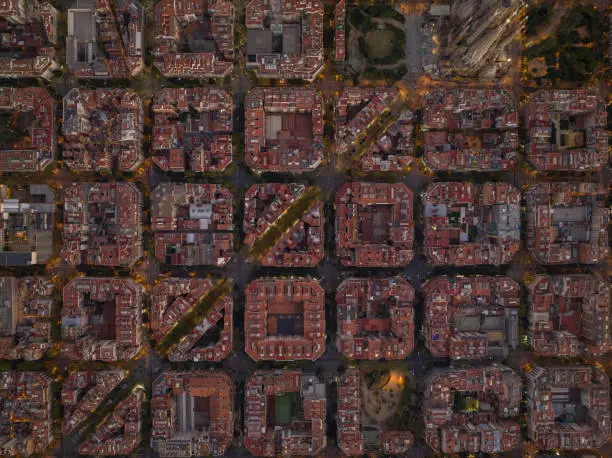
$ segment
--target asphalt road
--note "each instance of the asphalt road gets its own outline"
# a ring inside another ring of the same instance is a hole
[[[405,29],[405,40],[406,46],[405,59],[407,71],[406,77],[411,81],[415,81],[423,73],[421,62],[421,33],[420,31],[423,20],[422,15],[416,14],[405,16],[404,31]]]
[[[492,273],[507,274],[518,281],[525,272],[539,270],[534,264],[525,262],[529,257],[525,245],[510,265],[498,268],[453,269],[435,268],[428,264],[420,253],[419,233],[422,239],[422,224],[415,213],[417,243],[415,259],[404,269],[359,269],[342,267],[333,254],[335,250],[332,197],[343,183],[352,179],[347,173],[338,171],[330,163],[313,173],[291,177],[285,175],[269,176],[256,176],[241,161],[231,176],[223,178],[236,189],[236,199],[242,202],[245,190],[255,183],[278,180],[291,180],[319,186],[327,197],[326,251],[327,255],[322,263],[314,269],[295,269],[265,268],[247,263],[244,249],[224,269],[190,269],[160,265],[151,256],[146,265],[146,278],[152,283],[162,272],[170,272],[174,275],[185,276],[192,270],[201,275],[211,272],[229,277],[234,283],[236,353],[228,360],[218,364],[177,364],[162,360],[152,350],[136,362],[129,379],[124,385],[143,382],[150,392],[152,381],[164,370],[191,368],[197,369],[216,368],[228,371],[234,378],[238,387],[243,386],[248,376],[256,369],[284,368],[284,365],[267,362],[254,363],[244,352],[242,330],[244,297],[242,293],[248,283],[259,276],[278,275],[311,275],[318,278],[330,297],[343,279],[353,276],[374,276],[405,275],[419,293],[423,280],[433,275],[448,273]],[[336,346],[336,329],[328,325],[327,330],[328,340],[326,353],[315,363],[305,362],[301,366],[315,370],[332,388],[337,376],[346,364],[339,356]],[[420,16],[409,16],[406,21],[406,53],[409,72],[420,75]],[[244,56],[239,56],[240,63],[228,87],[236,98],[235,124],[237,131],[243,122],[242,100],[252,85],[244,71]],[[406,361],[408,367],[419,380],[435,365],[446,365],[447,361],[435,361],[423,347],[420,340],[415,350]],[[165,85],[165,81],[148,72],[145,76],[130,82],[129,86],[146,98],[150,98]],[[415,168],[402,179],[414,194],[415,208],[419,206],[419,194],[435,179],[420,172]],[[81,438],[78,433],[64,438],[54,451],[55,456],[70,458],[77,456],[76,451]],[[533,177],[517,168],[513,174],[481,174],[480,178],[488,176],[502,178],[521,187],[533,181]],[[340,86],[327,71],[320,82],[313,83],[327,97],[331,97]],[[73,77],[64,76],[52,85],[62,96],[79,84]],[[168,179],[168,175],[152,168],[146,176],[146,184],[149,189]],[[236,433],[236,445],[227,455],[233,457],[252,456],[242,447],[242,436]],[[505,362],[517,370],[526,355],[517,349]],[[409,456],[431,456],[431,452],[423,442],[417,441]],[[155,456],[146,439],[135,456]],[[238,417],[242,417],[243,395],[239,388],[235,408]],[[75,270],[58,267],[56,272],[66,280]],[[338,456],[339,452],[333,443],[326,448],[325,456]],[[60,184],[69,181],[71,177],[63,173],[55,179]],[[328,394],[330,406],[335,403],[335,389],[329,389]],[[327,301],[331,309],[326,316],[334,318],[335,312],[334,301]],[[595,180],[608,180],[610,174],[606,171],[603,175],[589,177]],[[415,309],[422,312],[422,298],[417,294]],[[422,313],[417,314],[417,337],[422,325]],[[329,431],[329,436],[335,436],[335,431]],[[241,220],[234,223],[241,226]]]

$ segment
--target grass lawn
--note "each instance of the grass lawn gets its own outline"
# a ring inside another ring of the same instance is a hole
[[[370,59],[383,59],[388,57],[391,53],[393,49],[393,42],[395,38],[395,34],[393,31],[386,29],[374,30],[367,33],[365,38],[367,57]]]
[[[275,417],[275,424],[282,425],[290,423],[292,418],[292,393],[285,393],[276,396],[274,401]]]

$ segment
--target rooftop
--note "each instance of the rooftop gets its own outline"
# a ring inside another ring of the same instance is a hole
[[[55,160],[57,146],[55,112],[55,101],[44,88],[16,88],[0,87],[0,131],[2,135],[0,142],[0,171],[7,172],[41,172]]]
[[[61,393],[61,403],[63,410],[62,433],[66,435],[74,431],[90,416],[127,376],[126,370],[106,370],[104,371],[77,371],[70,374],[63,382]]]
[[[600,369],[590,366],[554,366],[548,367],[536,366],[527,376],[527,435],[541,449],[583,450],[600,448],[608,442],[610,434],[610,388],[608,376]]]
[[[214,184],[195,184],[161,183],[155,187],[151,194],[151,227],[155,236],[155,255],[162,262],[173,265],[213,265],[221,268],[233,257],[233,220],[232,193],[225,187]]]
[[[431,264],[463,266],[476,265],[500,265],[509,263],[520,248],[520,211],[521,195],[519,190],[510,184],[499,182],[472,183],[468,182],[437,182],[429,185],[423,196],[425,228],[424,234],[425,240],[424,252]]]
[[[170,361],[211,361],[216,362],[224,359],[231,353],[233,338],[233,299],[226,295],[214,303],[197,325],[183,337],[169,355]],[[154,286],[151,295],[151,325],[154,339],[161,340],[204,300],[216,283],[214,279],[186,278],[165,278]]]
[[[338,62],[344,61],[346,57],[346,0],[341,0],[336,3],[334,15],[334,60]]]
[[[23,1],[17,0],[3,0],[0,6],[0,32],[2,36],[2,48],[3,52],[0,58],[0,77],[7,78],[39,77],[48,80],[54,76],[54,72],[60,68],[56,58],[56,50],[59,12],[49,2],[34,0]]]
[[[138,0],[77,0],[68,10],[67,24],[66,53],[67,65],[72,74],[79,78],[128,78],[138,75],[144,68],[144,36],[145,12]]]
[[[52,345],[51,321],[55,303],[55,285],[46,277],[37,277],[0,277],[0,359],[6,359],[10,360],[21,359],[28,361],[39,360],[43,358]]]
[[[510,93],[505,90],[465,89],[436,89],[424,95],[423,127],[426,131],[424,135],[424,160],[428,167],[437,171],[451,171],[458,172],[507,170],[513,168],[516,162],[519,144],[518,125],[518,114],[516,102]]]
[[[223,456],[232,443],[233,439],[235,407],[234,403],[235,389],[233,380],[224,372],[213,370],[194,370],[190,371],[165,371],[153,383],[151,406],[152,427],[151,438],[151,446],[162,457],[206,456]]]
[[[383,279],[379,278],[360,279],[354,278],[344,280],[338,288],[336,296],[338,319],[338,350],[350,359],[389,360],[408,358],[414,347],[414,311],[413,307],[414,289],[405,279],[397,277]]]
[[[245,196],[245,208],[243,226],[246,235],[244,243],[252,247],[272,228],[277,228],[281,218],[288,214],[296,217],[295,223],[284,232],[270,247],[262,256],[261,261],[263,266],[286,267],[311,267],[316,265],[322,260],[324,253],[324,201],[317,198],[301,213],[301,207],[296,206],[297,201],[303,197],[306,186],[298,183],[266,183],[254,185],[248,190]],[[278,231],[283,232],[284,227]]]
[[[600,171],[608,162],[608,140],[606,106],[605,101],[596,88],[583,88],[574,90],[546,90],[540,91],[530,98],[524,106],[525,129],[527,130],[527,141],[525,147],[528,158],[538,170],[564,171]]]
[[[336,148],[341,153],[345,151],[358,140],[360,134],[368,128],[381,114],[387,110],[393,101],[397,99],[398,95],[398,90],[394,87],[378,87],[374,88],[360,87],[345,87],[337,100],[335,108],[335,115],[336,125],[335,134]]]
[[[109,362],[129,360],[135,357],[143,345],[143,328],[142,315],[144,288],[130,278],[106,277],[77,277],[67,283],[63,290],[62,320],[61,324],[62,352],[68,359],[87,361],[98,360]]]
[[[301,173],[315,170],[322,163],[324,156],[323,131],[323,111],[322,98],[314,89],[297,87],[280,87],[276,88],[254,88],[245,98],[245,138],[246,152],[245,161],[247,165],[257,172],[280,172]]]
[[[0,232],[0,266],[25,266],[37,264],[43,264],[49,260],[53,254],[53,236],[55,212],[55,196],[52,190],[46,185],[38,184],[10,186],[0,184],[0,212],[3,216],[3,223]]]
[[[553,357],[601,356],[612,350],[612,337],[610,333],[610,286],[593,275],[557,275],[545,276],[541,275],[534,278],[528,285],[528,309],[530,342],[536,354]]]
[[[0,396],[3,414],[0,418],[0,428],[4,431],[11,431],[11,435],[4,433],[0,445],[0,453],[4,456],[18,456],[45,455],[54,438],[52,407],[52,387],[53,379],[44,372],[24,371],[1,371],[0,376]]]
[[[61,257],[66,264],[73,265],[85,264],[103,266],[130,266],[140,259],[143,253],[142,240],[142,194],[134,184],[129,182],[110,182],[106,183],[73,183],[63,188],[63,216]]]
[[[101,424],[97,425],[95,432],[78,447],[78,453],[84,455],[96,455],[119,456],[131,455],[139,445],[142,439],[143,405],[146,395],[143,388],[136,386],[126,397],[117,404],[113,411]]]
[[[244,415],[245,433],[244,446],[256,456],[299,455],[320,455],[327,445],[326,416],[327,401],[326,396],[326,385],[313,374],[299,370],[285,370],[265,371],[257,370],[246,381]]]
[[[527,245],[533,258],[543,264],[597,264],[609,255],[608,232],[609,212],[606,205],[607,191],[603,185],[592,183],[569,183],[540,183],[530,186],[526,192],[528,230],[527,235]]]
[[[247,67],[254,69],[259,77],[304,79],[311,80],[320,72],[324,64],[323,41],[323,26],[324,14],[323,3],[319,0],[251,0],[246,6],[247,46],[246,45]]]
[[[245,351],[254,360],[294,361],[299,360],[316,360],[325,352],[325,292],[316,280],[301,278],[268,278],[256,280],[249,284],[246,291],[245,320],[244,328],[245,336]]]
[[[226,169],[233,160],[232,131],[233,104],[231,96],[223,89],[212,87],[199,87],[195,88],[165,88],[154,99],[152,109],[154,116],[153,139],[153,162],[164,171],[183,172],[189,170],[196,172],[220,172]]]
[[[111,171],[115,169],[125,172],[134,172],[144,162],[143,140],[144,109],[142,99],[131,89],[98,89],[94,90],[74,88],[64,98],[62,131],[64,135],[64,142],[62,148],[62,156],[67,166],[76,171]]]
[[[423,120],[423,128],[427,130],[462,129],[482,130],[487,129],[507,130],[518,128],[519,116],[514,98],[508,90],[459,88],[461,89],[438,89],[430,91],[424,95],[423,100],[424,107]]]
[[[414,257],[413,246],[414,239],[413,200],[412,192],[403,184],[369,183],[352,182],[344,184],[337,192],[335,197],[336,219],[335,225],[336,233],[336,251],[343,265],[361,267],[398,267],[407,265]]]
[[[424,160],[428,167],[436,171],[470,172],[471,171],[497,171],[513,169],[518,156],[519,140],[518,130],[513,131],[504,131],[480,133],[453,133],[446,131],[424,132]]]
[[[154,64],[165,77],[181,77],[202,78],[211,77],[222,78],[230,75],[233,68],[234,44],[234,12],[232,2],[224,0],[189,0],[181,1],[161,0],[155,6],[154,15],[153,44]]]
[[[515,372],[506,367],[497,365],[463,369],[449,368],[435,369],[428,374],[424,382],[425,390],[423,405],[425,428],[425,441],[436,453],[500,453],[512,450],[521,443],[520,428],[517,418],[520,412],[521,396],[521,379]]]
[[[477,359],[489,356],[506,357],[510,350],[518,347],[519,331],[519,285],[509,277],[478,276],[466,277],[459,276],[455,277],[441,276],[427,280],[423,287],[425,302],[424,331],[426,348],[436,357],[447,357],[455,360],[462,359]]]
[[[406,109],[402,110],[399,115],[376,133],[376,137],[369,145],[361,146],[368,138],[364,137],[366,130],[376,122],[383,114],[388,112],[392,104],[398,100],[399,93],[395,87],[378,87],[374,88],[360,87],[345,87],[337,100],[335,108],[335,132],[336,152],[341,155],[346,153],[351,147],[365,148],[353,164],[353,168],[366,172],[390,172],[403,171],[412,163],[415,152],[414,147],[414,114]]]
[[[314,267],[323,259],[324,253],[324,243],[325,239],[324,228],[325,224],[324,207],[324,201],[317,199],[310,207],[290,229],[282,235],[278,241],[262,258],[261,262],[263,266],[280,267]]]
[[[245,233],[245,244],[252,246],[258,238],[265,234],[268,230],[304,193],[306,186],[298,183],[265,183],[251,186],[247,191],[245,195],[245,204],[243,224],[243,229]]]

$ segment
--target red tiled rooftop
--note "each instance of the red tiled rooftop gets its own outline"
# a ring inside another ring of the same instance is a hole
[[[360,87],[345,87],[337,100],[335,108],[335,120],[336,124],[335,132],[336,148],[339,153],[345,152],[370,125],[388,109],[389,105],[397,98],[399,93],[397,89],[393,87],[378,87],[374,88]]]
[[[341,0],[336,3],[334,18],[334,31],[335,35],[334,44],[334,60],[339,61],[344,61],[346,57],[346,0]]]
[[[515,165],[518,156],[519,138],[518,131],[506,131],[471,134],[451,133],[447,131],[424,132],[424,159],[428,167],[437,171],[454,171],[458,172],[479,171],[496,171],[512,169]]]
[[[609,253],[608,232],[609,212],[606,206],[607,190],[603,185],[592,183],[565,183],[540,183],[530,186],[526,192],[527,214],[527,245],[533,258],[543,264],[595,264],[606,258]]]
[[[2,452],[4,456],[29,456],[33,454],[45,455],[54,438],[53,396],[52,391],[53,378],[44,372],[28,371],[1,371],[0,376],[0,397],[3,401],[2,408],[5,428],[11,432],[10,440],[5,440],[2,446]]]
[[[2,28],[3,32],[3,55],[0,59],[0,77],[7,78],[19,78],[28,77],[49,80],[55,76],[54,71],[61,69],[56,59],[59,11],[49,3],[36,0],[31,0],[25,3],[14,0],[3,0],[0,10],[0,16],[5,23]]]
[[[520,427],[516,419],[520,413],[521,397],[521,379],[515,372],[505,366],[487,366],[464,369],[436,369],[430,372],[425,379],[425,390],[423,404],[423,413],[425,425],[425,441],[436,453],[500,453],[514,449],[521,443]],[[472,412],[457,410],[454,406],[455,394],[461,392],[476,392],[479,401],[495,407]]]
[[[71,360],[94,360],[111,361],[128,360],[134,358],[143,345],[142,320],[142,306],[144,291],[143,287],[130,278],[106,277],[78,277],[65,284],[63,291],[62,322],[62,353]]]
[[[267,183],[263,184],[257,184],[250,187],[245,194],[245,204],[243,224],[243,229],[246,235],[244,243],[249,246],[252,246],[258,238],[262,236],[286,210],[290,208],[292,204],[296,202],[306,189],[305,185],[296,183],[285,184],[283,183]]]
[[[226,188],[217,184],[167,183],[159,183],[151,193],[151,227],[154,233],[155,243],[155,255],[163,263],[175,265],[213,265],[219,267],[226,265],[233,255],[233,215],[232,193]]]
[[[314,89],[295,87],[281,87],[277,88],[256,88],[249,92],[245,100],[245,163],[257,172],[280,172],[301,173],[314,170],[322,163],[324,155],[323,132],[323,110],[321,97]]]
[[[153,162],[164,171],[183,172],[189,170],[197,172],[220,172],[226,169],[233,160],[232,131],[233,103],[229,94],[223,89],[211,87],[199,87],[195,88],[167,88],[158,93],[153,102],[152,109],[154,115],[153,138]],[[192,110],[196,112],[197,116],[191,114]]]
[[[324,64],[323,41],[323,27],[324,15],[323,2],[319,0],[283,0],[276,3],[269,0],[251,0],[246,4],[247,50],[247,68],[254,69],[259,77],[298,79],[312,80],[321,70]],[[284,31],[282,38],[283,52],[275,50],[266,39],[261,40],[261,35],[271,34],[270,17],[275,14],[279,15]],[[287,49],[285,39],[289,47],[293,46],[297,49]]]
[[[527,157],[538,170],[568,171],[600,171],[608,162],[608,147],[607,118],[605,102],[597,89],[589,88],[570,90],[542,90],[533,95],[524,105],[524,126],[527,132],[527,141],[525,147]]]
[[[144,58],[145,10],[137,0],[96,0],[88,4],[80,4],[76,2],[68,8],[68,30],[66,38],[67,53],[66,58],[67,66],[72,74],[79,78],[132,78],[141,73],[144,68]],[[99,46],[99,51],[90,52],[85,60],[77,56],[79,45],[94,46]],[[86,27],[79,30],[79,26],[73,25],[79,21],[96,23],[92,30]]]
[[[0,359],[33,361],[42,359],[52,346],[52,325],[51,321],[55,307],[55,284],[47,277],[40,276],[26,277],[14,277],[2,276],[0,280],[0,296],[6,299],[5,307],[11,307],[8,323],[4,322],[4,331],[0,341]]]
[[[233,338],[233,301],[230,296],[224,295],[216,301],[212,307],[186,335],[182,337],[170,352],[168,357],[172,361],[220,361],[226,358],[232,350]],[[151,329],[156,340],[161,340],[201,302],[215,285],[216,281],[211,279],[187,278],[165,278],[154,286],[151,295]],[[196,345],[200,339],[213,330],[219,330],[219,338],[216,342],[206,345]]]
[[[126,377],[127,373],[123,370],[108,370],[104,371],[77,371],[72,373],[63,381],[61,393],[61,402],[64,412],[62,426],[62,430],[63,434],[69,434],[82,424],[102,403]]]
[[[384,279],[371,278],[367,279],[354,278],[343,281],[338,288],[336,300],[338,309],[338,350],[351,359],[390,360],[407,358],[414,348],[414,310],[412,306],[414,298],[414,289],[405,279],[398,277]]]
[[[13,172],[41,172],[55,160],[57,143],[55,128],[55,101],[44,88],[16,88],[0,87],[0,113],[12,114],[14,123],[27,133],[25,137],[15,140],[10,143],[0,140],[0,171]],[[25,121],[28,125],[22,126]]]
[[[327,445],[326,416],[327,411],[326,386],[315,375],[299,370],[284,370],[266,371],[258,370],[247,379],[245,389],[244,422],[244,444],[248,451],[257,456],[314,456],[320,455]],[[274,406],[277,399],[292,392],[299,397],[303,410],[303,419],[292,417],[289,424],[276,424]]]
[[[102,266],[132,266],[142,255],[142,194],[133,183],[123,182],[111,182],[107,183],[73,183],[63,188],[63,216],[62,237],[63,245],[60,255],[65,263],[71,265],[87,264]]]
[[[232,2],[224,0],[213,0],[206,2],[202,0],[190,0],[174,2],[169,0],[161,0],[155,6],[154,14],[153,43],[154,65],[167,77],[181,77],[204,78],[210,77],[221,78],[229,76],[233,68],[234,42],[234,14]],[[184,52],[181,45],[188,35],[196,33],[209,33],[205,38],[214,41],[215,50],[205,52],[198,50]],[[208,19],[209,23],[205,24],[201,21],[202,17]]]
[[[584,365],[575,366],[536,366],[526,375],[527,381],[527,435],[540,450],[563,450],[574,451],[601,448],[608,442],[611,430],[610,421],[610,388],[609,379],[605,372],[598,368]],[[574,398],[578,400],[588,421],[576,421],[572,415],[564,415],[564,421],[559,421],[556,414],[559,408],[568,402],[572,402]]]
[[[270,278],[254,280],[247,288],[246,293],[245,320],[244,328],[245,336],[245,352],[255,360],[291,361],[304,359],[317,360],[325,351],[325,296],[323,288],[314,280],[303,278]]]
[[[425,246],[424,251],[430,263],[434,265],[499,265],[509,263],[519,249],[520,241],[520,209],[521,195],[519,190],[510,184],[501,182],[490,182],[479,184],[467,182],[437,182],[429,185],[423,196],[423,203],[425,226]]]
[[[612,338],[609,331],[610,323],[610,288],[606,283],[592,275],[554,275],[550,276],[537,276],[528,285],[529,296],[528,302],[529,336],[531,345],[537,354],[553,357],[576,357],[581,354],[594,356],[606,354],[612,349]]]
[[[62,154],[64,161],[69,168],[76,171],[111,171],[116,167],[119,171],[134,172],[144,162],[143,143],[144,106],[142,100],[136,92],[128,89],[91,89],[74,88],[64,98],[62,131],[64,135]]]
[[[282,267],[314,267],[323,259],[324,253],[324,241],[325,237],[324,230],[325,221],[324,214],[324,202],[320,200],[316,200],[310,208],[293,227],[288,230],[268,252],[263,255],[261,262],[263,266]]]
[[[434,89],[425,94],[423,98],[424,109],[423,116],[423,128],[427,130],[432,129],[505,129],[518,127],[519,116],[515,101],[511,93],[504,89],[482,89],[461,88],[457,89]]]
[[[224,455],[233,442],[235,405],[234,404],[235,388],[234,383],[230,376],[224,372],[216,370],[195,370],[190,371],[165,371],[153,382],[151,406],[152,427],[151,438],[152,448],[163,457],[184,456],[185,451],[192,455],[207,455],[220,456]],[[198,413],[209,416],[208,434],[203,438],[196,428],[194,417]],[[185,432],[177,431],[179,427],[185,427]],[[181,421],[189,417],[190,423]]]
[[[337,254],[344,266],[373,267],[397,267],[407,265],[413,259],[414,225],[413,218],[412,193],[404,184],[366,183],[353,182],[344,185],[337,191],[335,199],[336,221],[336,244]]]
[[[111,414],[105,419],[101,425],[97,425],[95,432],[78,447],[78,453],[85,455],[96,455],[119,456],[131,455],[139,445],[142,439],[143,403],[146,395],[143,388],[135,387],[126,397],[118,403]]]
[[[424,330],[426,348],[436,357],[449,357],[453,359],[476,359],[495,354],[507,354],[510,348],[515,348],[518,344],[518,331],[519,285],[509,277],[478,276],[464,277],[439,276],[428,280],[423,286],[423,292],[425,303]],[[496,324],[481,324],[488,319]]]

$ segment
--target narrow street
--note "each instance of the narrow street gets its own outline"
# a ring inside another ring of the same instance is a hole
[[[415,258],[404,268],[357,269],[343,267],[335,255],[336,245],[334,202],[335,193],[345,182],[357,180],[349,167],[404,108],[420,108],[420,94],[433,87],[450,87],[456,84],[436,81],[424,76],[420,63],[422,15],[407,15],[403,26],[406,33],[406,65],[408,72],[403,82],[397,82],[401,95],[390,107],[384,123],[375,122],[363,133],[365,144],[353,145],[346,157],[330,156],[335,148],[331,145],[324,165],[314,172],[300,175],[274,174],[257,175],[248,168],[243,158],[235,154],[235,166],[230,174],[214,179],[234,189],[234,208],[243,208],[245,191],[254,184],[276,181],[292,181],[319,187],[326,198],[325,256],[323,262],[313,269],[289,268],[265,268],[247,261],[248,249],[242,246],[225,268],[163,266],[150,251],[142,263],[130,269],[120,270],[105,269],[108,275],[143,276],[148,284],[148,295],[152,284],[163,274],[185,277],[192,273],[199,277],[208,274],[227,277],[233,282],[234,316],[234,352],[231,358],[221,363],[198,363],[190,366],[196,369],[222,369],[231,374],[237,387],[234,411],[238,419],[244,416],[244,383],[256,369],[287,369],[287,364],[270,362],[256,363],[244,352],[244,291],[250,282],[261,276],[312,276],[318,278],[327,293],[327,346],[325,354],[315,362],[302,362],[300,366],[317,372],[327,386],[328,405],[336,405],[336,378],[348,366],[337,350],[337,330],[329,324],[329,317],[335,318],[336,309],[332,299],[340,282],[353,276],[383,277],[401,275],[407,278],[416,290],[415,351],[403,362],[420,384],[430,368],[449,363],[434,359],[424,347],[422,332],[424,303],[420,293],[423,282],[434,275],[453,274],[490,274],[507,275],[519,282],[528,273],[546,272],[544,268],[533,262],[525,242],[526,222],[523,212],[521,249],[511,264],[497,267],[441,268],[430,265],[422,253],[424,223],[420,213],[422,207],[421,194],[430,183],[443,180],[422,170],[415,164],[407,174],[383,176],[375,179],[390,182],[401,181],[410,189],[414,196]],[[165,370],[179,370],[185,366],[159,357],[149,342],[142,357],[130,364],[130,375],[113,394],[142,383],[150,400],[152,383]],[[236,140],[244,141],[244,98],[257,85],[247,76],[245,51],[243,47],[236,52],[234,73],[229,81],[216,84],[226,88],[234,98],[234,136]],[[453,180],[504,180],[523,190],[538,179],[550,179],[546,174],[535,174],[529,166],[521,167],[517,165],[512,172],[454,175]],[[132,89],[148,102],[163,88],[181,84],[181,80],[168,80],[153,69],[147,68],[142,75],[127,82],[125,87]],[[111,174],[74,174],[63,165],[52,177],[41,179],[59,192],[70,182],[90,180],[108,181],[116,178]],[[324,72],[312,84],[327,101],[335,101],[344,84],[337,76],[334,65],[327,65]],[[160,171],[150,162],[143,176],[128,175],[126,180],[138,183],[149,193],[158,184],[172,179],[171,175]],[[82,428],[58,442],[53,452],[56,457],[70,458],[77,456],[77,448],[84,438]],[[51,262],[46,266],[46,274],[59,277],[59,284],[64,284],[84,269]],[[66,72],[48,86],[62,96],[83,83]],[[519,370],[526,358],[524,351],[518,348],[506,359],[490,359]],[[522,90],[520,79],[520,48],[513,48],[513,57],[519,70],[512,73],[509,83],[516,93]],[[235,435],[235,444],[227,454],[231,457],[253,456],[243,447],[243,435]],[[419,439],[411,451],[410,457],[431,457],[434,453]],[[147,433],[142,444],[133,456],[150,458],[158,455],[152,451]],[[590,174],[588,180],[609,184],[610,172],[607,168],[602,174]],[[328,408],[328,437],[335,437],[335,413]],[[62,376],[66,374],[71,362],[60,357],[54,360]],[[146,132],[145,157],[151,158],[151,127]],[[235,2],[237,24],[244,16],[244,1]],[[339,450],[331,439],[324,455],[338,456]],[[151,28],[153,0],[147,0],[147,26]],[[235,234],[242,238],[242,222],[234,215]],[[91,86],[107,88],[107,81],[94,81]],[[347,44],[348,48],[358,46],[353,35]],[[57,100],[57,116],[62,118],[61,101]],[[117,400],[112,395],[100,408]],[[116,363],[107,367],[125,367],[128,363]],[[571,175],[566,179],[577,181],[583,177]],[[482,83],[471,83],[469,87],[484,87]],[[606,266],[594,267],[604,272],[610,268]],[[204,177],[196,177],[199,182],[211,181]],[[559,12],[555,10],[554,21],[558,21]],[[470,363],[450,363],[450,367]],[[91,366],[86,363],[81,363],[83,369]],[[516,456],[522,455],[522,449],[516,451]],[[149,229],[145,237],[153,237]],[[548,27],[542,34],[549,34]]]

